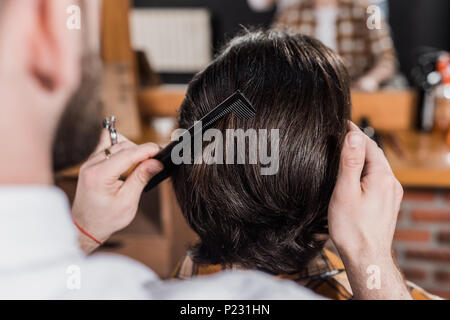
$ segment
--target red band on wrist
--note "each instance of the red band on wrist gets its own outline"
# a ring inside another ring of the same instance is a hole
[[[100,245],[104,245],[102,244],[104,243],[98,240],[90,234],[80,226],[78,224],[74,219],[73,221],[75,225],[80,231],[81,232],[95,242]]]

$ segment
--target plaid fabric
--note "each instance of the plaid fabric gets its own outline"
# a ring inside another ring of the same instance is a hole
[[[345,270],[343,263],[339,257],[327,249],[323,249],[318,256],[309,263],[306,269],[296,274],[288,275],[278,275],[277,278],[282,279],[288,279],[296,282],[301,285],[310,289],[318,294],[333,300],[349,300],[353,298],[351,288]],[[205,276],[220,272],[224,270],[236,270],[245,268],[238,265],[227,265],[229,266],[200,264],[195,263],[188,254],[179,264],[176,268],[172,277],[175,279],[186,279],[197,276]],[[439,297],[433,296],[414,284],[407,281],[407,285],[412,297],[416,300],[431,300],[440,299]]]
[[[381,29],[369,29],[367,25],[367,20],[369,16],[366,13],[369,4],[362,0],[338,0],[338,10],[336,24],[336,34],[337,51],[344,60],[350,75],[353,80],[357,79],[371,70],[376,66],[383,66],[387,63],[397,65],[396,55],[389,28],[386,22],[382,19]],[[314,37],[317,23],[314,11],[314,0],[305,0],[281,11],[274,20],[273,28],[286,30]]]

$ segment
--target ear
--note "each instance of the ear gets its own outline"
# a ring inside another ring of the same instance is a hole
[[[31,14],[32,18],[32,22],[28,44],[28,71],[38,85],[42,86],[49,94],[59,96],[67,96],[71,94],[79,84],[80,78],[80,65],[82,49],[81,24],[79,29],[71,21],[82,18],[82,12],[73,8],[79,8],[78,1],[60,0],[30,0],[34,3],[34,9]]]

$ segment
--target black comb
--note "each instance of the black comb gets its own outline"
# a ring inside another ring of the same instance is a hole
[[[195,139],[194,136],[201,133],[201,134],[208,129],[215,123],[227,115],[232,112],[237,117],[243,119],[251,119],[256,113],[256,111],[244,94],[238,90],[233,94],[212,110],[201,119],[199,120],[202,124],[201,130],[198,130],[195,125],[186,131],[184,133],[177,141],[173,141],[168,145],[153,158],[163,163],[164,167],[163,171],[162,171],[151,179],[143,191],[146,192],[150,190],[169,177],[170,177],[173,170],[176,165],[171,161],[171,154],[174,147],[185,140],[181,138],[185,135],[191,135],[192,139]]]

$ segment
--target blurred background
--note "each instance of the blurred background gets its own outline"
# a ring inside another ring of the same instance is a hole
[[[450,2],[446,0],[393,0],[389,1],[381,0],[373,0],[372,3],[379,4],[385,14],[387,13],[389,23],[392,29],[393,38],[400,62],[401,71],[411,80],[411,71],[417,61],[415,56],[421,48],[428,47],[450,51],[450,23],[449,18]],[[245,26],[270,27],[277,10],[275,6],[264,11],[256,11],[251,8],[248,1],[242,0],[133,0],[133,5],[137,12],[147,9],[157,9],[166,8],[173,10],[182,8],[197,9],[203,9],[209,17],[211,39],[210,53],[215,53],[227,40],[231,38]],[[179,71],[178,76],[172,75],[163,76],[164,80],[171,83],[187,82],[191,77],[182,77]],[[173,21],[168,21],[168,25],[173,25]]]
[[[224,43],[246,27],[279,27],[284,24],[296,31],[316,36],[339,52],[348,63],[354,81],[352,118],[357,124],[382,147],[397,177],[406,190],[395,237],[394,251],[399,264],[407,279],[442,297],[450,298],[450,56],[450,0],[371,0],[374,7],[340,6],[350,1],[332,1],[335,9],[329,10],[329,0],[104,0],[102,31],[102,56],[104,63],[103,99],[107,108],[106,115],[117,115],[119,132],[138,142],[154,141],[161,144],[167,143],[176,123],[177,111],[183,99],[187,85],[193,75],[209,63]],[[131,226],[116,235],[100,250],[121,253],[139,260],[151,267],[163,278],[168,278],[187,248],[195,241],[195,236],[183,220],[172,191],[170,182],[166,181],[157,189],[143,196],[137,218]],[[77,168],[57,174],[57,182],[72,199],[75,191]],[[317,13],[311,3],[315,1],[325,5]]]

